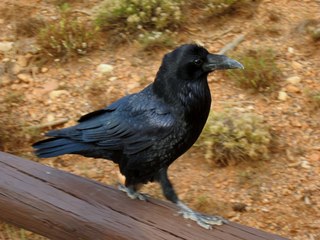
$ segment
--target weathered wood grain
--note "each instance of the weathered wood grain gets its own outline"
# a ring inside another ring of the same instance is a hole
[[[153,199],[148,202],[130,199],[123,193],[112,187],[104,185],[98,182],[78,176],[28,160],[5,153],[0,152],[0,219],[15,225],[29,230],[52,239],[66,240],[83,239],[93,240],[106,239],[133,239],[172,240],[183,239],[188,240],[215,239],[220,240],[224,239],[229,240],[249,239],[262,240],[284,240],[285,238],[231,222],[222,226],[216,227],[212,230],[203,229],[194,223],[177,215],[177,210],[173,204]]]

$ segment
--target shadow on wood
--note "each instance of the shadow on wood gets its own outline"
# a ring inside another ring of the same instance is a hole
[[[138,240],[151,239],[175,240],[180,239],[190,240],[213,239],[225,239],[232,240],[247,239],[264,240],[268,239],[281,240],[285,238],[231,222],[222,226],[216,227],[212,230],[203,229],[191,221],[184,219],[177,214],[177,210],[173,204],[153,199],[148,202],[130,199],[123,193],[113,188],[92,180],[84,178],[28,160],[5,153],[0,152],[0,220],[16,225],[52,239],[73,239],[87,239],[91,240],[106,239],[134,239]]]

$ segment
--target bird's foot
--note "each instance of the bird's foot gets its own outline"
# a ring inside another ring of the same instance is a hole
[[[140,193],[136,191],[130,187],[127,187],[121,184],[119,184],[118,187],[118,189],[126,193],[129,198],[134,199],[138,199],[143,201],[147,201],[147,195],[145,194]]]
[[[203,228],[210,229],[212,228],[212,225],[221,225],[228,222],[227,221],[227,220],[219,216],[211,216],[202,214],[195,211],[194,211],[187,206],[181,202],[178,202],[177,204],[180,208],[179,214],[182,214],[183,217],[194,221]]]
[[[192,212],[182,210],[182,211],[178,212],[183,215],[184,218],[192,220],[196,222],[197,224],[206,229],[212,229],[212,225],[222,225],[222,224],[227,222],[226,220],[219,216],[210,216],[204,215],[200,213],[192,211]]]

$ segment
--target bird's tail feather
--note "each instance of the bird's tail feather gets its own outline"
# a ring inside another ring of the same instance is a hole
[[[40,141],[32,145],[35,149],[35,154],[39,157],[44,158],[55,157],[60,155],[67,154],[75,153],[83,151],[89,149],[90,147],[88,144],[76,142],[70,139],[58,137],[53,137],[55,138],[51,138]]]

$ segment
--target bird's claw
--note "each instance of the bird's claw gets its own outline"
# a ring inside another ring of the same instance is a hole
[[[200,213],[192,211],[188,211],[182,210],[178,213],[182,214],[185,219],[189,219],[195,221],[197,224],[206,229],[212,229],[212,225],[221,225],[228,222],[227,221],[227,220],[219,216],[212,216],[204,215]]]
[[[118,187],[119,190],[125,192],[129,198],[134,199],[142,200],[143,201],[147,201],[147,195],[145,194],[140,193],[135,191],[132,189],[125,186],[121,184],[119,184]]]

